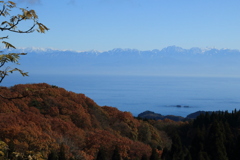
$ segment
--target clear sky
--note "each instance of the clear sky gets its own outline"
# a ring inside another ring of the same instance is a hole
[[[240,0],[11,0],[18,3],[19,7],[28,7],[35,10],[39,16],[39,21],[51,29],[45,34],[34,33],[32,34],[5,34],[11,35],[9,41],[17,47],[36,47],[45,48],[66,49],[79,51],[94,50],[104,51],[116,48],[129,48],[143,50],[161,49],[168,46],[174,45],[185,48],[199,47],[203,48],[210,47],[236,49],[240,49]]]

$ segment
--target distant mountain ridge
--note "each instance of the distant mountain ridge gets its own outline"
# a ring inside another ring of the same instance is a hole
[[[132,75],[152,75],[187,76],[240,76],[238,73],[240,54],[240,50],[223,49],[207,48],[203,49],[199,48],[184,49],[176,46],[170,46],[158,51],[157,49],[146,51],[142,51],[135,49],[124,49],[118,48],[102,52],[93,50],[80,52],[67,50],[41,49],[31,48],[16,50],[13,52],[25,52],[29,54],[27,56],[23,56],[20,62],[24,69],[30,72],[39,73],[76,74],[109,74]]]
[[[84,51],[66,50],[62,50],[51,48],[44,48],[30,47],[26,48],[16,49],[16,51],[27,52],[31,53],[52,52],[50,53],[57,52],[62,52],[83,53],[95,53],[96,55],[110,53],[131,52],[146,53],[185,53],[204,54],[211,54],[222,53],[226,52],[239,53],[240,55],[240,50],[235,49],[231,49],[225,48],[219,49],[211,47],[201,48],[197,47],[193,47],[189,49],[185,49],[177,46],[169,46],[162,49],[145,50],[141,50],[128,48],[115,48],[111,50],[105,51],[92,50]]]

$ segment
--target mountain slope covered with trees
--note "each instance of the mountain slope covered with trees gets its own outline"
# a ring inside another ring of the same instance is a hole
[[[127,112],[123,112],[113,107],[103,106],[99,106],[91,99],[82,94],[77,94],[55,86],[43,83],[39,84],[20,84],[9,88],[5,87],[0,87],[0,94],[7,97],[15,97],[11,99],[1,98],[0,105],[0,159],[32,159],[67,160],[71,159],[90,160],[109,160],[113,159],[132,160],[210,160],[236,160],[240,158],[239,150],[240,142],[240,112],[235,110],[231,113],[221,111],[201,114],[194,120],[176,122],[168,119],[160,120],[152,120],[137,118],[133,117],[131,113]]]
[[[160,130],[163,130],[167,132],[168,136],[170,136],[172,141],[172,145],[170,150],[164,149],[163,154],[161,158],[163,160],[236,160],[240,159],[239,149],[240,145],[240,111],[235,110],[230,113],[227,111],[222,111],[212,112],[210,115],[208,112],[201,114],[194,120],[179,126],[171,127],[168,125],[162,129],[163,125],[159,125],[156,121],[151,121],[151,124]]]
[[[35,84],[17,85],[10,88],[1,87],[0,94],[9,97],[18,97],[20,98],[8,99],[1,98],[0,105],[0,139],[3,146],[0,148],[2,157],[13,159],[15,157],[25,158],[31,156],[35,159],[90,159],[98,159],[102,157],[109,159],[114,156],[118,156],[124,159],[140,159],[143,157],[150,158],[153,148],[159,157],[161,156],[161,148],[164,148],[165,143],[162,137],[163,134],[149,123],[144,121],[135,119],[129,112],[122,112],[115,108],[106,106],[102,107],[98,106],[94,101],[82,94],[77,94],[58,87],[43,83],[41,84]]]

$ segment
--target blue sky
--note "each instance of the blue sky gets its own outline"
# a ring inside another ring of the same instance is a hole
[[[143,50],[161,49],[168,46],[174,45],[186,48],[199,47],[204,48],[208,47],[240,49],[240,8],[240,0],[18,0],[12,1],[17,2],[19,7],[28,7],[35,10],[39,16],[39,21],[49,27],[50,31],[45,34],[34,33],[32,34],[16,34],[4,33],[10,36],[9,42],[13,43],[17,47],[36,47],[43,48],[66,49],[79,51],[94,50],[104,51],[116,48],[129,48]]]

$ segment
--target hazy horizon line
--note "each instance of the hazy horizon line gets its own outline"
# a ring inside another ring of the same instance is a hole
[[[188,50],[196,48],[203,50],[201,51],[213,50],[211,49],[222,50],[235,50],[240,51],[240,49],[225,48],[209,47],[196,47],[184,48],[180,46],[174,45],[170,45],[172,46],[167,46],[162,48],[158,48],[143,50],[135,48],[124,48],[118,47],[107,50],[89,49],[91,50],[82,50],[66,49],[60,49],[52,47],[23,47],[19,47],[15,49],[9,49],[12,50],[38,50],[45,51],[49,50],[58,51],[66,51],[79,52],[93,52],[93,51],[101,53],[104,52],[106,52],[118,49],[125,50],[130,50],[147,51],[152,51],[157,50],[162,51],[164,49],[171,47],[182,48],[180,49]],[[1,50],[3,50],[6,48],[1,47]]]

